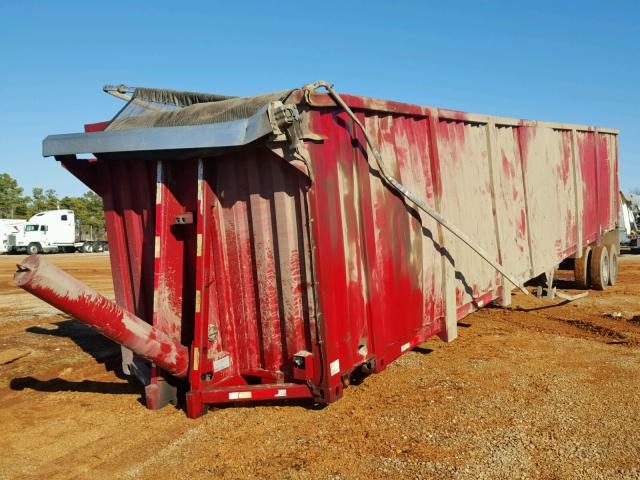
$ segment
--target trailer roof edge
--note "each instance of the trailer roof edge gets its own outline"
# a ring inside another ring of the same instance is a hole
[[[47,136],[42,142],[42,153],[44,157],[80,154],[91,154],[123,152],[227,147],[245,145],[273,132],[265,106],[250,118],[212,124],[187,126],[146,128],[83,133],[60,134]]]

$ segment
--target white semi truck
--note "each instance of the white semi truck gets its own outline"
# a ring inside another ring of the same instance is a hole
[[[80,238],[80,224],[76,221],[74,212],[70,210],[53,210],[37,213],[28,220],[21,231],[9,235],[7,249],[9,253],[16,253],[25,252],[29,254],[66,252],[68,253],[78,251],[87,253],[95,251],[100,252],[108,250],[108,243],[103,240],[84,240]]]
[[[6,253],[8,249],[9,236],[12,234],[17,234],[23,229],[26,222],[25,220],[13,219],[0,219],[0,254]]]
[[[620,192],[619,226],[620,234],[620,241],[621,245],[633,247],[640,247],[640,238],[638,224],[638,219],[640,219],[638,204],[638,195],[626,194]]]

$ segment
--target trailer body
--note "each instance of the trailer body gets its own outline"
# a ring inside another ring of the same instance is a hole
[[[354,369],[377,371],[434,334],[452,341],[459,320],[488,303],[509,304],[513,285],[449,231],[384,182],[362,130],[332,96],[298,88],[280,99],[297,111],[281,125],[272,98],[243,117],[182,125],[168,124],[175,112],[162,112],[153,125],[106,123],[87,127],[87,133],[49,137],[43,147],[103,199],[117,304],[189,350],[189,368],[184,381],[189,416],[199,416],[211,403],[307,397],[326,403],[339,399]],[[617,132],[610,129],[494,117],[346,95],[341,97],[365,129],[396,179],[416,196],[467,233],[522,283],[550,270],[568,257],[581,257],[586,246],[606,243],[618,219]],[[174,378],[154,365],[147,389],[148,405],[159,406],[176,390]],[[178,105],[183,114],[227,99],[206,99],[196,105]],[[96,160],[78,159],[76,153],[94,153]]]

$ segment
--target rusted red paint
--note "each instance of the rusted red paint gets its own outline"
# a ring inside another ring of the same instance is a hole
[[[209,403],[303,397],[331,403],[342,395],[342,378],[363,364],[376,372],[429,336],[446,334],[446,312],[456,321],[500,297],[510,286],[462,243],[383,184],[362,132],[328,95],[311,94],[311,106],[304,104],[304,94],[299,90],[290,97],[299,104],[309,130],[324,141],[306,142],[303,150],[314,174],[310,178],[262,144],[209,156],[162,154],[162,161],[148,155],[104,155],[91,162],[65,157],[62,164],[104,198],[117,303],[189,349],[187,411],[197,417]],[[467,113],[343,95],[382,154],[391,173],[412,192],[464,230],[522,281],[550,269],[578,249],[578,233],[582,233],[582,246],[594,242],[616,225],[617,136],[586,128],[552,126],[538,122],[491,119]],[[303,353],[312,364],[308,378],[295,373],[294,355]],[[183,213],[193,213],[194,225],[174,225],[172,219]],[[154,383],[164,372],[154,369]]]
[[[459,121],[464,122],[468,120],[468,114],[465,112],[453,110],[443,109],[439,109],[439,115],[441,118],[445,118]]]
[[[598,221],[601,231],[597,233],[601,234],[603,229],[610,225],[611,221],[612,199],[617,196],[616,191],[611,192],[611,162],[609,158],[609,146],[610,136],[600,133],[596,133],[597,179],[598,204],[597,209]]]
[[[156,163],[155,218],[153,297],[153,325],[176,342],[187,345],[192,342],[193,316],[195,299],[193,295],[183,295],[183,292],[194,292],[196,246],[193,233],[196,224],[178,223],[178,217],[186,213],[191,215],[195,210],[197,182],[192,181],[196,174],[194,163],[183,165],[174,162],[160,162]],[[151,385],[158,384],[163,376],[162,372],[154,367],[151,372]],[[171,252],[183,252],[183,255],[161,255],[162,251]],[[183,174],[185,168],[191,169],[186,175],[177,173],[178,169]],[[148,397],[154,394],[161,395],[152,389],[151,393],[147,392]]]
[[[598,206],[598,193],[597,168],[595,144],[593,132],[577,132],[577,139],[579,155],[581,166],[584,209],[585,214],[583,218],[583,237],[587,242],[592,241],[598,236],[599,230],[597,210]]]
[[[561,144],[562,152],[561,161],[558,166],[555,167],[556,174],[564,185],[568,185],[570,178],[572,158],[571,131],[563,131],[561,134]]]

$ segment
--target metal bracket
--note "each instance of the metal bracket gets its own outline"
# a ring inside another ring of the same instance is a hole
[[[193,212],[184,212],[184,213],[176,215],[175,218],[174,224],[182,225],[183,224],[193,224],[194,222]]]
[[[303,132],[300,123],[300,114],[295,104],[284,104],[280,101],[271,101],[268,106],[267,113],[273,133],[276,137],[284,134],[289,142],[290,149],[296,150],[303,137]]]
[[[267,111],[271,126],[275,135],[280,135],[285,133],[291,125],[300,120],[299,113],[296,106],[292,104],[285,105],[280,101],[271,101]]]

